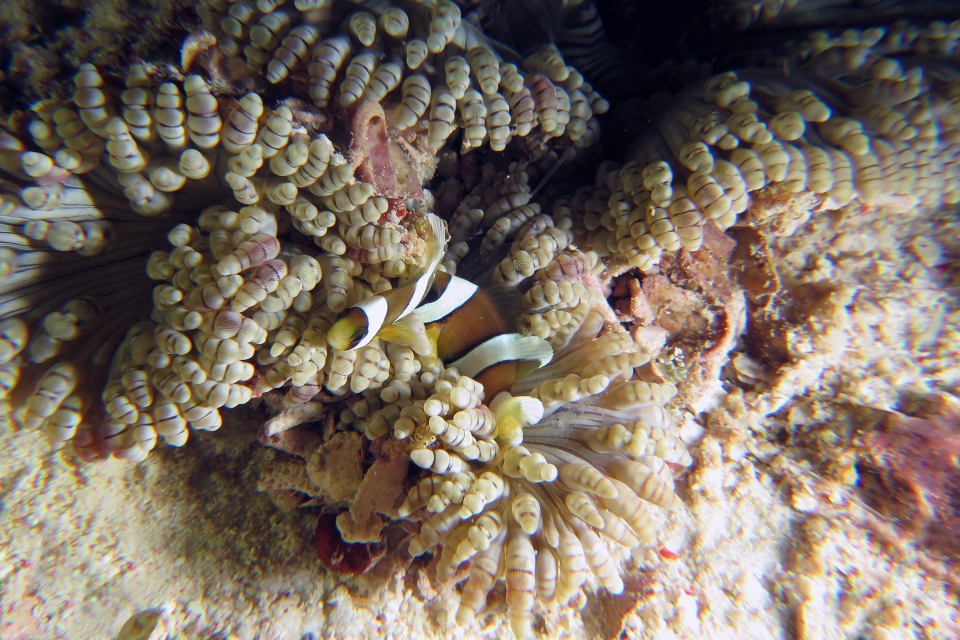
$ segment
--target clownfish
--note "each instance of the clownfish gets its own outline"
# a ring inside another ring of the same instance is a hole
[[[355,350],[366,345],[376,337],[391,341],[398,341],[402,339],[395,334],[407,334],[403,322],[422,301],[430,289],[435,275],[444,255],[446,240],[446,229],[444,221],[434,214],[428,214],[427,218],[429,227],[426,242],[427,263],[423,272],[404,281],[396,288],[366,299],[341,313],[327,333],[327,340],[335,348],[341,351]]]
[[[410,347],[419,354],[436,356],[451,367],[483,384],[486,396],[490,398],[511,387],[516,380],[550,362],[553,355],[552,347],[542,338],[515,333],[515,320],[523,313],[522,294],[514,286],[503,284],[482,288],[464,279],[437,270],[443,255],[446,232],[443,220],[429,213],[428,260],[424,272],[407,280],[395,289],[367,298],[342,313],[328,331],[327,340],[335,348],[342,351],[358,349],[376,338]]]
[[[502,284],[482,288],[468,281],[444,272],[438,272],[424,303],[413,312],[425,326],[436,354],[445,364],[483,384],[486,397],[492,398],[502,391],[509,389],[515,381],[550,362],[553,355],[552,347],[544,339],[534,336],[524,336],[515,332],[515,320],[523,312],[522,297],[518,289],[510,285]]]

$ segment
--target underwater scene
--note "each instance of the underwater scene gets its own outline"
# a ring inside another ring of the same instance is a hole
[[[960,3],[955,0],[23,0],[0,2],[0,640],[302,640],[384,638],[823,640],[959,639],[960,628]]]

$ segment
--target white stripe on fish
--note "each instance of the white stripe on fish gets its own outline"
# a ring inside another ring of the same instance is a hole
[[[552,347],[544,340],[536,336],[526,336],[516,333],[498,335],[484,342],[459,359],[447,366],[457,369],[461,375],[465,375],[472,378],[489,367],[504,362],[524,360],[540,362],[540,367],[544,366],[552,360],[553,354]]]
[[[377,295],[366,299],[354,306],[361,309],[368,319],[368,329],[367,333],[359,343],[353,348],[360,348],[369,344],[383,327],[385,319],[389,309],[387,300],[383,296]]]
[[[462,278],[451,276],[448,286],[437,300],[423,305],[414,310],[425,324],[438,321],[442,319],[469,301],[480,287]]]

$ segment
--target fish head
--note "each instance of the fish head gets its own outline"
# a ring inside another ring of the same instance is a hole
[[[372,336],[367,315],[360,307],[353,307],[340,314],[327,333],[327,340],[331,346],[340,351],[348,351],[356,349],[368,343]]]

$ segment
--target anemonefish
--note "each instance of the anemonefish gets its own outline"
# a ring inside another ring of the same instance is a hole
[[[331,327],[327,335],[328,342],[336,349],[346,351],[363,347],[376,337],[391,340],[391,333],[403,332],[403,321],[421,302],[429,291],[438,267],[444,255],[446,239],[446,230],[444,221],[433,214],[428,214],[427,263],[422,273],[407,279],[396,288],[364,300],[343,312]]]
[[[521,293],[514,287],[503,283],[483,289],[464,279],[442,272],[438,272],[423,304],[413,312],[422,321],[435,345],[436,355],[447,365],[483,384],[486,397],[492,398],[525,375],[549,363],[553,355],[552,347],[541,338],[516,334],[515,322],[523,310]]]
[[[516,333],[515,320],[523,313],[522,295],[514,286],[503,284],[482,288],[466,280],[437,270],[442,256],[446,232],[441,219],[429,213],[428,262],[424,272],[409,279],[393,290],[365,299],[342,313],[328,332],[328,341],[334,348],[344,351],[363,347],[375,338],[409,346],[419,354],[439,357],[445,364],[483,384],[486,397],[490,398],[511,387],[516,380],[550,362],[553,355],[552,347],[541,338]]]

